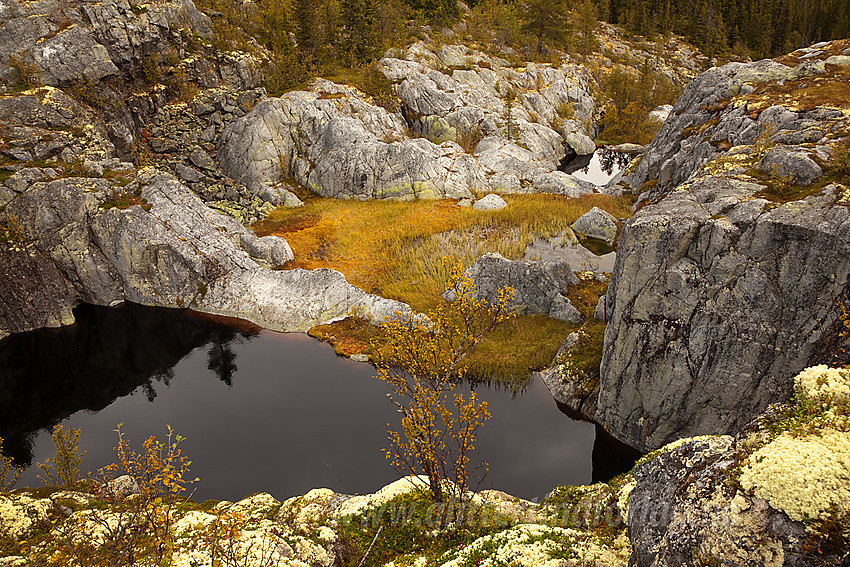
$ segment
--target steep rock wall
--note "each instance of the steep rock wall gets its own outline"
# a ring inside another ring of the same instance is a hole
[[[846,48],[842,41],[818,49],[802,50],[789,60],[729,65],[706,72],[689,85],[636,170],[626,180],[640,193],[639,209],[621,231],[617,259],[605,302],[608,317],[595,419],[618,438],[642,450],[652,450],[678,438],[707,433],[734,433],[771,403],[789,398],[793,387],[791,377],[800,370],[829,356],[836,347],[839,307],[848,301],[850,222],[842,150],[849,143],[847,101],[813,96],[813,89],[846,88],[846,66],[830,64],[830,53]],[[770,164],[771,156],[779,156],[777,167]],[[783,107],[778,101],[800,99]],[[817,50],[818,56],[802,57]]]

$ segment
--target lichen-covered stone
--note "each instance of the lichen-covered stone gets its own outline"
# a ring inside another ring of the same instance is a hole
[[[577,219],[571,226],[574,231],[588,237],[602,240],[610,244],[615,240],[618,227],[616,219],[609,213],[595,206]]]
[[[17,540],[25,539],[35,531],[48,529],[50,525],[49,514],[54,506],[51,500],[44,498],[40,499],[24,494],[2,494],[0,498],[0,535]]]
[[[626,561],[600,539],[576,530],[535,524],[522,524],[498,533],[479,538],[458,552],[449,554],[455,556],[448,561],[442,562],[445,557],[438,562],[443,567],[458,567],[469,564],[488,565],[513,564],[546,567],[625,567]]]
[[[487,253],[466,270],[474,285],[474,297],[494,304],[498,303],[500,290],[506,287],[513,288],[514,296],[504,304],[507,308],[526,314],[541,314],[562,320],[577,323],[582,320],[581,315],[567,297],[568,286],[577,284],[579,280],[572,272],[568,263],[563,260],[549,260],[540,262],[507,260],[497,253]],[[447,290],[442,296],[449,301],[454,301],[455,297],[453,290]]]

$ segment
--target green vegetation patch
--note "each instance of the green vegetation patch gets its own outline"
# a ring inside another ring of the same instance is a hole
[[[111,198],[100,205],[100,208],[108,210],[113,208],[122,209],[126,209],[132,206],[139,205],[144,211],[149,211],[152,205],[141,195],[141,189],[139,186],[135,191],[127,192],[119,192],[114,190]]]

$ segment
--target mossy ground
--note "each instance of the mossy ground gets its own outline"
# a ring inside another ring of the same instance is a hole
[[[511,523],[509,519],[489,525],[479,526],[463,525],[455,529],[434,529],[440,521],[434,511],[433,501],[426,494],[414,491],[397,497],[381,508],[387,512],[377,517],[374,511],[341,523],[337,529],[342,566],[358,566],[362,557],[367,556],[367,565],[383,565],[406,556],[420,556],[435,560],[449,550],[464,547],[479,537],[496,532]],[[384,526],[379,536],[375,539],[380,525]],[[361,521],[366,517],[372,521]],[[373,539],[374,544],[368,553]]]
[[[307,199],[304,208],[279,209],[252,227],[259,236],[274,234],[286,238],[297,258],[285,268],[331,268],[341,271],[351,283],[369,292],[408,303],[416,311],[428,311],[443,303],[440,295],[445,289],[448,273],[444,258],[453,256],[465,268],[487,252],[497,252],[510,259],[520,259],[535,236],[550,238],[568,231],[571,223],[596,205],[617,217],[631,216],[630,200],[602,195],[588,195],[578,199],[568,199],[561,196],[533,194],[529,195],[504,195],[509,206],[497,211],[477,211],[451,200],[402,202],[337,200],[313,197]],[[500,380],[527,376],[529,371],[549,366],[562,341],[579,326],[541,316],[520,316],[510,321],[483,341],[469,360],[471,377]],[[331,341],[340,354],[364,353],[374,331],[365,321],[349,320],[313,328],[310,335]],[[604,286],[584,283],[570,290],[570,299],[586,318],[590,317]]]

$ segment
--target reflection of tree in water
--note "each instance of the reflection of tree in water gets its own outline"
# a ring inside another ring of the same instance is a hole
[[[9,337],[0,344],[0,435],[3,439],[6,452],[16,464],[27,466],[32,462],[32,439],[39,430],[50,430],[60,421],[81,410],[100,411],[118,398],[138,390],[150,401],[156,399],[158,384],[169,385],[174,376],[173,367],[196,348],[209,345],[209,368],[229,386],[236,371],[234,341],[242,342],[259,333],[259,327],[244,323],[234,327],[235,322],[179,310],[145,307],[128,303],[119,308],[108,308],[83,305],[75,310],[77,324],[59,329],[46,329]]]
[[[591,162],[594,156],[598,156],[598,160],[601,170],[609,177],[617,173],[628,165],[635,156],[635,154],[603,149],[599,149],[594,154],[582,156],[572,156],[565,158],[565,162],[561,164],[560,170],[572,174],[578,172],[585,174],[589,174]]]
[[[618,172],[627,166],[634,157],[634,154],[607,150],[598,150],[600,167],[609,176],[615,173],[615,169]]]
[[[174,377],[174,373],[173,368],[156,370],[140,387],[144,393],[146,398],[149,402],[153,402],[157,395],[157,393],[153,385],[154,381],[161,382],[166,386],[170,386],[170,382]]]
[[[229,333],[220,333],[211,340],[208,352],[208,359],[207,368],[215,373],[219,378],[223,382],[230,388],[233,383],[233,377],[238,369],[235,360],[237,356],[232,347],[232,343],[242,344],[248,339],[256,334],[256,332],[250,331],[243,331],[234,336]]]

